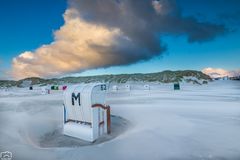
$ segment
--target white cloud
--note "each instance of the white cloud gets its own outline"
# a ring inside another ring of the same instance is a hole
[[[156,13],[160,14],[162,10],[162,6],[160,2],[156,0],[151,2],[153,3],[152,4],[156,12]]]
[[[49,45],[44,45],[33,52],[28,51],[21,54],[13,59],[12,68],[12,74],[16,79],[32,76],[37,76],[44,77],[60,75],[67,72],[73,72],[79,69],[83,70],[96,67],[103,66],[109,63],[111,63],[111,59],[116,59],[118,55],[106,55],[102,56],[95,50],[89,45],[92,44],[102,46],[107,46],[111,45],[116,42],[113,40],[121,35],[120,30],[116,28],[109,30],[108,28],[98,25],[93,25],[86,22],[80,18],[75,16],[74,17],[76,10],[70,9],[65,12],[64,16],[65,22],[64,26],[54,33],[55,37],[55,41]]]
[[[209,68],[205,68],[201,71],[204,73],[208,75],[213,78],[223,77],[227,76],[231,77],[235,76],[239,76],[240,74],[240,70],[228,71],[224,69],[220,68],[215,68],[207,67]]]

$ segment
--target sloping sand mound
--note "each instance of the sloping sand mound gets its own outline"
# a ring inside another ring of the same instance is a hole
[[[57,128],[57,129],[45,134],[40,138],[39,143],[39,147],[43,148],[47,148],[66,147],[78,147],[90,145],[94,145],[106,142],[115,138],[121,134],[126,131],[130,124],[129,123],[126,119],[120,118],[122,117],[112,115],[111,118],[111,134],[105,135],[100,138],[94,142],[93,143],[89,142],[79,139],[67,136],[62,134],[62,128]]]

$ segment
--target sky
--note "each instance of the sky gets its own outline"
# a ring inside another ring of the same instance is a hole
[[[53,77],[94,75],[105,74],[136,73],[142,73],[157,72],[165,70],[202,70],[206,73],[212,72],[225,73],[237,73],[240,69],[239,60],[240,62],[240,0],[144,0],[140,1],[128,0],[105,0],[104,2],[99,0],[71,0],[67,1],[63,0],[43,0],[39,1],[29,0],[2,0],[0,3],[0,79],[18,79],[35,76],[49,78]]]

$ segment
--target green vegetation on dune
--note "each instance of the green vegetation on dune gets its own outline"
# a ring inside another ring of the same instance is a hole
[[[24,82],[29,81],[31,82],[31,85],[41,85],[54,84],[75,83],[86,83],[101,82],[112,83],[110,82],[117,83],[124,83],[133,81],[146,82],[159,82],[163,83],[180,82],[182,81],[195,83],[196,84],[200,84],[198,80],[204,81],[206,83],[207,81],[211,81],[211,78],[207,75],[199,71],[190,70],[178,71],[171,71],[167,70],[162,72],[152,73],[142,74],[138,73],[134,74],[130,74],[108,75],[89,76],[79,77],[67,77],[56,79],[58,78],[50,79],[44,79],[36,77],[28,78],[17,81],[0,81],[0,86],[3,87],[17,86],[20,87]],[[190,77],[191,78],[186,78],[186,77]]]

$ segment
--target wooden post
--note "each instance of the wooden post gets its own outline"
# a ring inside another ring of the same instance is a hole
[[[110,106],[107,106],[107,133],[110,134],[111,132],[111,117],[110,110]]]

